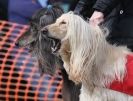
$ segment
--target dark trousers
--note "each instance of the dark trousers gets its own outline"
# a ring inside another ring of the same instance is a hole
[[[0,20],[7,20],[8,18],[8,0],[0,0]]]

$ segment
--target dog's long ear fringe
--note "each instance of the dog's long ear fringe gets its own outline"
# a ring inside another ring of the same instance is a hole
[[[67,16],[68,22],[68,28],[66,37],[63,39],[69,39],[70,43],[71,54],[70,63],[72,67],[71,71],[70,72],[73,76],[77,75],[78,76],[77,79],[79,79],[79,77],[84,78],[84,80],[88,79],[88,75],[91,71],[90,65],[92,65],[92,62],[95,57],[96,52],[97,50],[101,35],[103,35],[100,33],[102,33],[98,26],[98,28],[92,28],[94,27],[90,25],[80,17],[76,15],[67,13],[66,18]]]
[[[43,63],[39,61],[38,62],[39,66],[37,67],[39,67],[39,71],[41,76],[44,74],[48,74],[52,76],[55,74],[56,69],[55,64],[53,65],[51,65],[51,67],[47,65],[49,64],[47,64],[43,62]]]

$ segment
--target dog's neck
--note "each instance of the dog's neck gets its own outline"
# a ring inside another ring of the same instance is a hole
[[[125,66],[127,58],[126,60],[126,58],[127,54],[129,54],[129,52],[127,48],[125,47],[119,47],[108,44],[110,43],[104,42],[104,44],[103,45],[99,45],[97,51],[96,56],[95,54],[94,60],[92,64],[90,64],[91,71],[87,77],[87,78],[90,77],[90,79],[88,82],[85,78],[85,82],[84,79],[82,83],[86,86],[88,86],[92,85],[95,86],[104,87],[109,86],[109,85],[113,80],[118,79],[120,81],[122,81],[125,75],[126,71],[126,67]],[[92,84],[88,85],[88,84],[91,80]],[[90,87],[86,87],[88,88]],[[90,88],[92,88],[91,86]]]

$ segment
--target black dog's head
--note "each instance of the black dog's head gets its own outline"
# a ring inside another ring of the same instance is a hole
[[[61,64],[62,66],[62,63],[60,59],[52,53],[52,51],[51,46],[52,48],[57,41],[58,43],[58,40],[51,39],[46,36],[47,31],[41,31],[42,28],[46,26],[55,22],[57,18],[61,16],[63,14],[63,10],[59,7],[55,6],[51,6],[53,7],[45,8],[41,9],[34,14],[30,22],[30,26],[28,30],[16,41],[18,42],[16,42],[19,47],[27,47],[32,54],[37,57],[38,63],[39,63],[39,67],[41,74],[43,73],[47,73],[53,75],[56,69],[56,68],[60,67]]]

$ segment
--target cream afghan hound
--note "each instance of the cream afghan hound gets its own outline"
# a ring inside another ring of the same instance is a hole
[[[126,58],[128,54],[132,54],[126,47],[120,46],[110,45],[106,40],[106,38],[107,34],[98,26],[94,26],[85,21],[80,17],[77,15],[73,14],[73,12],[69,12],[69,13],[64,14],[59,18],[57,19],[55,23],[43,28],[43,30],[46,30],[50,33],[46,36],[53,38],[60,40],[61,40],[61,46],[58,52],[58,53],[61,57],[64,63],[64,66],[69,76],[69,79],[73,81],[77,84],[81,83],[82,85],[80,96],[80,101],[133,101],[133,97],[130,95],[125,94],[120,92],[109,89],[110,84],[115,80],[122,82],[126,74],[126,66],[127,58]]]

